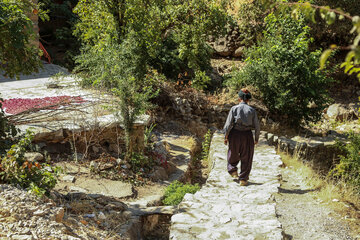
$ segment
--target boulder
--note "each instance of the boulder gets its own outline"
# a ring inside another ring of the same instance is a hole
[[[244,56],[244,52],[245,48],[244,46],[241,46],[237,48],[233,54],[234,57],[242,57]]]
[[[225,57],[231,56],[236,49],[236,46],[229,40],[224,37],[218,40],[213,44],[213,48],[217,55],[219,55]]]
[[[347,120],[356,119],[357,117],[355,113],[355,110],[350,108],[350,107],[343,104],[331,104],[327,110],[326,114],[329,119],[335,119],[333,120],[343,121]]]
[[[158,181],[166,180],[168,179],[168,175],[166,171],[163,167],[155,167],[155,168],[154,172],[150,174],[150,179],[155,182]]]
[[[26,152],[24,155],[25,160],[29,162],[40,162],[44,160],[45,159],[43,155],[43,154],[36,152]]]

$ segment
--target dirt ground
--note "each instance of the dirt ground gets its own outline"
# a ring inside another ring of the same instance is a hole
[[[345,204],[335,199],[333,204],[329,205],[318,198],[316,189],[312,188],[305,183],[305,179],[297,173],[295,169],[287,167],[282,169],[281,187],[279,189],[279,193],[275,196],[277,213],[279,219],[282,224],[284,235],[284,239],[290,240],[291,239],[302,240],[315,239],[328,240],[332,239],[337,240],[360,239],[359,233],[354,232],[355,228],[351,229],[348,221],[345,220],[346,217],[336,211],[336,204],[343,206]]]

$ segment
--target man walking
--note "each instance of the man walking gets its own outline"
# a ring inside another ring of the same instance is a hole
[[[227,169],[230,175],[239,179],[240,185],[245,186],[247,185],[252,165],[254,150],[254,144],[258,143],[260,132],[260,128],[256,110],[247,104],[251,98],[251,94],[246,88],[239,90],[239,104],[232,107],[229,113],[224,127],[225,137],[224,142],[226,146],[229,141],[229,146],[227,158],[228,163],[227,165]],[[240,174],[237,173],[237,166],[240,160],[241,163]],[[252,129],[255,129],[255,143],[253,138]]]

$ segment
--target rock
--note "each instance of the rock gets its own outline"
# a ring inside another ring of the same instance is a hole
[[[31,162],[40,162],[44,160],[44,158],[43,154],[36,152],[26,152],[24,155],[25,160]]]
[[[268,143],[269,145],[273,145],[274,143],[274,134],[268,133],[267,136]]]
[[[60,210],[59,208],[55,215],[55,221],[59,223],[61,223],[63,219],[65,211],[64,212],[64,208],[60,208]]]
[[[86,193],[87,191],[88,190],[78,187],[74,186],[70,186],[69,189],[70,191],[82,193]]]
[[[167,165],[165,169],[167,173],[169,176],[177,170],[176,164],[172,163],[174,162],[169,161],[168,160]]]
[[[74,160],[77,161],[82,160],[84,158],[84,154],[80,153],[74,153],[73,156]]]
[[[62,177],[62,181],[67,182],[74,183],[76,179],[74,176],[70,175],[66,175]]]
[[[121,150],[119,146],[117,145],[119,144],[110,144],[109,147],[109,151],[112,152],[119,154],[121,153]]]
[[[354,113],[354,116],[355,114],[358,119],[360,116],[360,103],[351,103],[350,102],[349,107]],[[360,95],[359,93],[358,95]]]
[[[92,162],[91,160],[89,167],[90,165],[90,169],[92,169],[96,171],[98,170],[99,164],[98,162],[93,160]]]
[[[150,179],[155,182],[157,181],[166,180],[168,179],[168,175],[166,171],[163,167],[157,167],[159,166],[155,167],[155,171],[154,172],[150,174]]]
[[[85,218],[94,218],[97,216],[93,213],[91,214],[86,214],[82,216]]]
[[[350,120],[356,118],[356,115],[354,109],[351,109],[346,106],[347,105],[339,104],[334,104],[328,107],[326,114],[329,119],[333,119],[341,121]]]
[[[62,88],[62,85],[61,87],[60,82],[56,81],[52,81],[54,82],[48,82],[45,84],[47,88],[56,88],[54,89],[58,88]]]
[[[98,218],[104,220],[106,219],[106,217],[104,213],[100,211],[98,214]]]
[[[34,212],[33,211],[33,216],[43,216],[47,214],[47,212],[43,210],[38,210]]]
[[[234,57],[243,57],[244,55],[244,53],[245,47],[243,46],[239,47],[238,47],[233,54]]]
[[[18,240],[32,240],[33,238],[33,236],[31,235],[13,235],[12,234],[11,239]]]
[[[96,146],[92,146],[92,149],[94,153],[99,153],[100,151],[99,147]]]

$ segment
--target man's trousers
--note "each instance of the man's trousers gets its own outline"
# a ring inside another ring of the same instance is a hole
[[[228,163],[227,168],[228,172],[231,173],[237,170],[237,166],[240,160],[241,170],[239,176],[239,180],[248,180],[252,166],[252,162],[254,153],[254,142],[253,135],[251,130],[245,131],[241,131],[234,129],[232,129],[229,134],[228,138],[229,146],[227,159]]]

